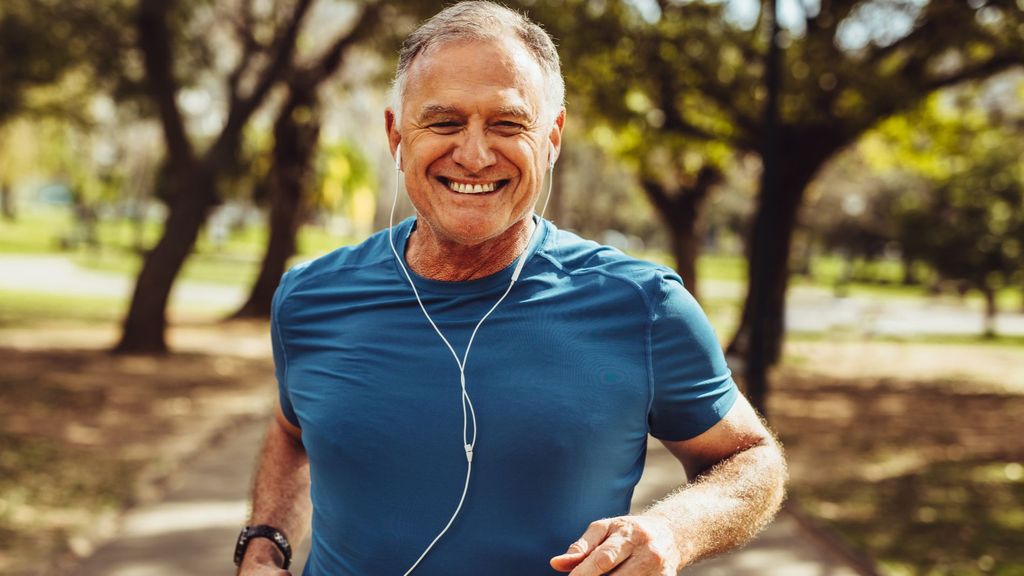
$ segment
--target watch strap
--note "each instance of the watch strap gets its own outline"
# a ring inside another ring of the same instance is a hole
[[[246,526],[240,533],[235,549],[234,558],[234,562],[236,566],[240,565],[250,542],[255,538],[266,538],[272,541],[280,551],[284,557],[282,568],[287,570],[291,562],[292,554],[292,549],[287,539],[281,531],[269,525],[253,525],[251,526]]]

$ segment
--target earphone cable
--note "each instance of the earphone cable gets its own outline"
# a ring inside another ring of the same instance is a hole
[[[477,426],[475,410],[467,390],[465,368],[472,345],[479,330],[484,322],[508,296],[519,277],[527,259],[529,249],[535,235],[542,224],[552,191],[554,162],[550,162],[547,193],[540,216],[540,220],[531,232],[525,249],[519,257],[510,282],[502,295],[475,325],[461,360],[452,345],[431,317],[424,304],[402,257],[398,253],[393,237],[394,219],[400,188],[400,177],[396,176],[394,197],[389,217],[388,238],[390,248],[410,287],[423,314],[453,356],[459,368],[463,418],[463,445],[466,455],[467,467],[464,485],[457,507],[442,530],[437,535],[403,576],[411,574],[452,525],[462,509],[468,490],[472,469],[473,452],[477,438]],[[396,161],[396,173],[401,174],[400,162]],[[472,435],[470,438],[468,427],[472,422]]]

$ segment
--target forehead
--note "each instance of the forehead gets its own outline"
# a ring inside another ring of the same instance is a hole
[[[521,42],[511,39],[491,40],[460,40],[447,42],[434,47],[417,56],[410,66],[406,79],[403,116],[413,119],[430,110],[449,109],[468,114],[520,109],[536,118],[544,102],[545,90],[543,70],[534,57]]]

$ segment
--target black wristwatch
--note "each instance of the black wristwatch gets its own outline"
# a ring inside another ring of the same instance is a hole
[[[234,556],[234,562],[236,566],[240,566],[248,546],[252,539],[257,538],[266,538],[271,540],[277,547],[285,558],[281,569],[288,569],[292,556],[292,549],[286,537],[277,529],[271,526],[265,525],[255,525],[253,526],[247,526],[240,532],[235,549]]]

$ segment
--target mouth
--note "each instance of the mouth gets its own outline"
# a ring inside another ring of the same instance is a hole
[[[450,190],[456,193],[472,195],[489,194],[497,191],[504,187],[510,181],[506,179],[484,182],[462,182],[443,177],[438,177],[437,180],[443,184]]]

